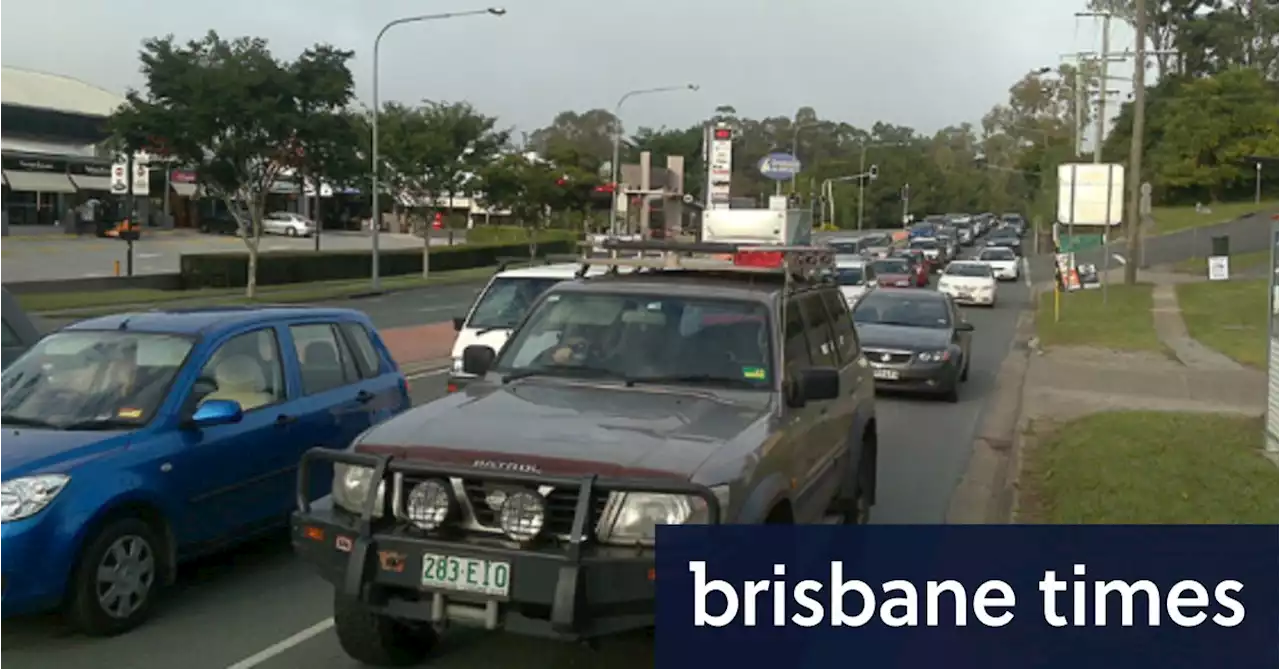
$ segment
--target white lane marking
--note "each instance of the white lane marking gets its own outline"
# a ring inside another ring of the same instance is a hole
[[[149,259],[158,258],[163,256],[163,254],[157,253],[140,253],[135,256],[139,259]]]
[[[226,669],[252,669],[329,630],[334,626],[334,618],[327,618],[259,652],[231,665]]]

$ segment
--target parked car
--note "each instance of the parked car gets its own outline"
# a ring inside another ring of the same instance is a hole
[[[216,213],[200,214],[198,228],[202,233],[224,235],[242,235],[242,226],[240,220],[230,212],[222,211]],[[242,217],[244,221],[248,221],[248,213],[243,213]]]
[[[284,308],[230,308],[129,313],[83,320],[47,336],[5,370],[2,377],[3,483],[4,617],[61,608],[75,627],[95,636],[122,633],[142,623],[151,613],[157,590],[172,580],[177,563],[281,527],[300,496],[314,500],[329,491],[320,470],[307,490],[297,490],[299,458],[311,447],[340,450],[373,425],[410,407],[406,382],[366,315],[352,309]]]
[[[273,234],[294,237],[309,237],[315,234],[317,229],[316,223],[303,215],[294,212],[280,211],[265,214],[262,224],[262,230],[264,234]]]
[[[2,367],[6,368],[39,340],[42,332],[35,322],[22,308],[16,298],[6,289],[0,288],[2,294],[3,320],[3,352]]]

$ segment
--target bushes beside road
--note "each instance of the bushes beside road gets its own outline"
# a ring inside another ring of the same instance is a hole
[[[262,286],[367,278],[372,273],[372,258],[369,250],[263,252],[258,255],[257,284]],[[184,286],[188,289],[243,287],[247,283],[248,253],[209,253],[205,254],[184,254],[181,258],[181,273]],[[430,248],[430,270],[449,271],[494,265],[499,258],[528,256],[529,245],[522,239],[518,241],[475,243],[457,246]],[[380,274],[387,277],[422,273],[423,250],[414,248],[383,249],[379,255]],[[568,253],[576,251],[576,236],[568,232],[543,236],[539,244],[539,253]],[[467,236],[473,238],[474,229]]]

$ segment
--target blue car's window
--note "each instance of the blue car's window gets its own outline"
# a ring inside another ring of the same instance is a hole
[[[340,327],[354,355],[353,356],[361,378],[371,378],[377,376],[380,372],[380,358],[367,330],[362,324],[347,322],[341,324]]]
[[[319,324],[295,325],[290,327],[299,361],[304,395],[315,394],[355,382],[359,377],[350,353],[338,338],[334,324]]]
[[[38,343],[4,372],[2,408],[3,423],[46,426],[60,429],[83,430],[137,427],[148,422],[165,399],[173,380],[193,346],[192,340],[182,336],[112,330],[108,331],[67,331],[53,334]]]
[[[195,391],[201,395],[200,400],[219,399],[237,401],[245,412],[280,402],[286,398],[283,369],[279,352],[279,344],[273,328],[266,328],[238,335],[226,341],[212,355],[202,370]]]

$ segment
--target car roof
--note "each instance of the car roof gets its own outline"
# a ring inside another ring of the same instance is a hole
[[[867,259],[861,257],[846,256],[842,257],[836,257],[835,264],[837,268],[851,268],[862,267],[869,263]]]
[[[573,263],[558,263],[553,264],[514,268],[502,271],[494,276],[506,278],[541,278],[570,279],[575,277],[577,272],[581,269],[581,264]],[[604,268],[593,267],[589,274],[596,274],[605,272]]]
[[[141,312],[129,312],[92,318],[74,323],[62,329],[72,331],[113,330],[198,336],[216,335],[225,331],[234,331],[250,326],[262,326],[282,321],[315,319],[324,320],[352,320],[368,322],[367,316],[362,312],[352,309],[281,305],[251,307],[231,306],[183,309],[163,309]]]

